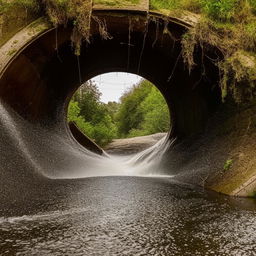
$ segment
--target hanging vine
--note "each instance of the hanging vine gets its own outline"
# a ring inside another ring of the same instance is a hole
[[[62,25],[66,26],[69,21],[73,21],[73,30],[71,38],[75,51],[75,55],[80,55],[80,50],[83,39],[88,42],[90,41],[90,29],[91,25],[92,5],[92,0],[41,0],[45,8],[48,17],[55,27]]]

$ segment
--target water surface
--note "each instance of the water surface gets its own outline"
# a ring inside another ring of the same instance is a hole
[[[77,180],[55,180],[35,185],[31,185],[20,191],[20,196],[11,198],[2,191],[0,210],[0,255],[124,255],[228,255],[256,255],[256,202],[251,199],[235,199],[202,190],[202,189],[176,183],[167,178],[119,177],[99,177]]]

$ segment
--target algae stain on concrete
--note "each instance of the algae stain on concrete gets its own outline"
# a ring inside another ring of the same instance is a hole
[[[93,3],[93,8],[106,9],[119,9],[145,11],[149,11],[149,0],[94,0]]]

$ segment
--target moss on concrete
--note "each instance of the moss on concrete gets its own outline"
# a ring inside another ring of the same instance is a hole
[[[241,107],[240,111],[232,114],[226,121],[222,121],[222,124],[218,127],[216,135],[221,143],[221,145],[217,147],[219,151],[228,152],[228,159],[223,161],[222,166],[228,166],[228,168],[220,169],[215,176],[210,177],[206,187],[219,192],[230,195],[244,196],[256,190],[256,183],[254,186],[253,178],[256,174],[256,135],[255,116],[256,106],[251,106],[250,105]],[[227,133],[222,133],[218,132],[224,127]],[[227,164],[227,160],[232,159],[232,164]],[[248,184],[250,188],[246,183],[251,180]]]
[[[16,33],[24,27],[31,23],[34,20],[39,17],[39,6],[38,1],[34,0],[0,0],[0,46],[2,45],[10,38]]]
[[[1,73],[15,55],[27,44],[44,32],[50,29],[51,25],[46,19],[42,17],[36,20],[15,34],[12,38],[7,41],[4,45],[0,46],[0,75],[1,77]]]

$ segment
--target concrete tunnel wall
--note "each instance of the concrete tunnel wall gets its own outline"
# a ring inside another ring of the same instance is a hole
[[[30,121],[55,126],[66,120],[67,105],[72,95],[80,86],[80,78],[82,83],[95,76],[106,72],[119,71],[137,74],[147,79],[156,85],[165,98],[170,108],[172,123],[172,129],[170,135],[181,138],[203,131],[208,119],[220,103],[220,94],[218,84],[218,72],[216,67],[205,59],[203,67],[199,63],[190,75],[183,61],[181,54],[181,39],[187,28],[182,24],[171,21],[167,24],[165,19],[159,18],[157,22],[151,17],[147,25],[147,16],[136,13],[130,14],[119,12],[110,12],[98,11],[93,14],[106,21],[107,30],[112,39],[103,40],[99,32],[98,22],[92,21],[91,29],[91,44],[83,43],[80,56],[76,58],[70,42],[71,27],[54,29],[50,30],[34,40],[18,53],[3,74],[0,80],[0,97],[18,113]],[[129,28],[131,33],[130,47],[128,47]],[[202,77],[203,68],[208,80]],[[202,58],[198,52],[198,59]],[[130,21],[132,25],[131,30]]]

